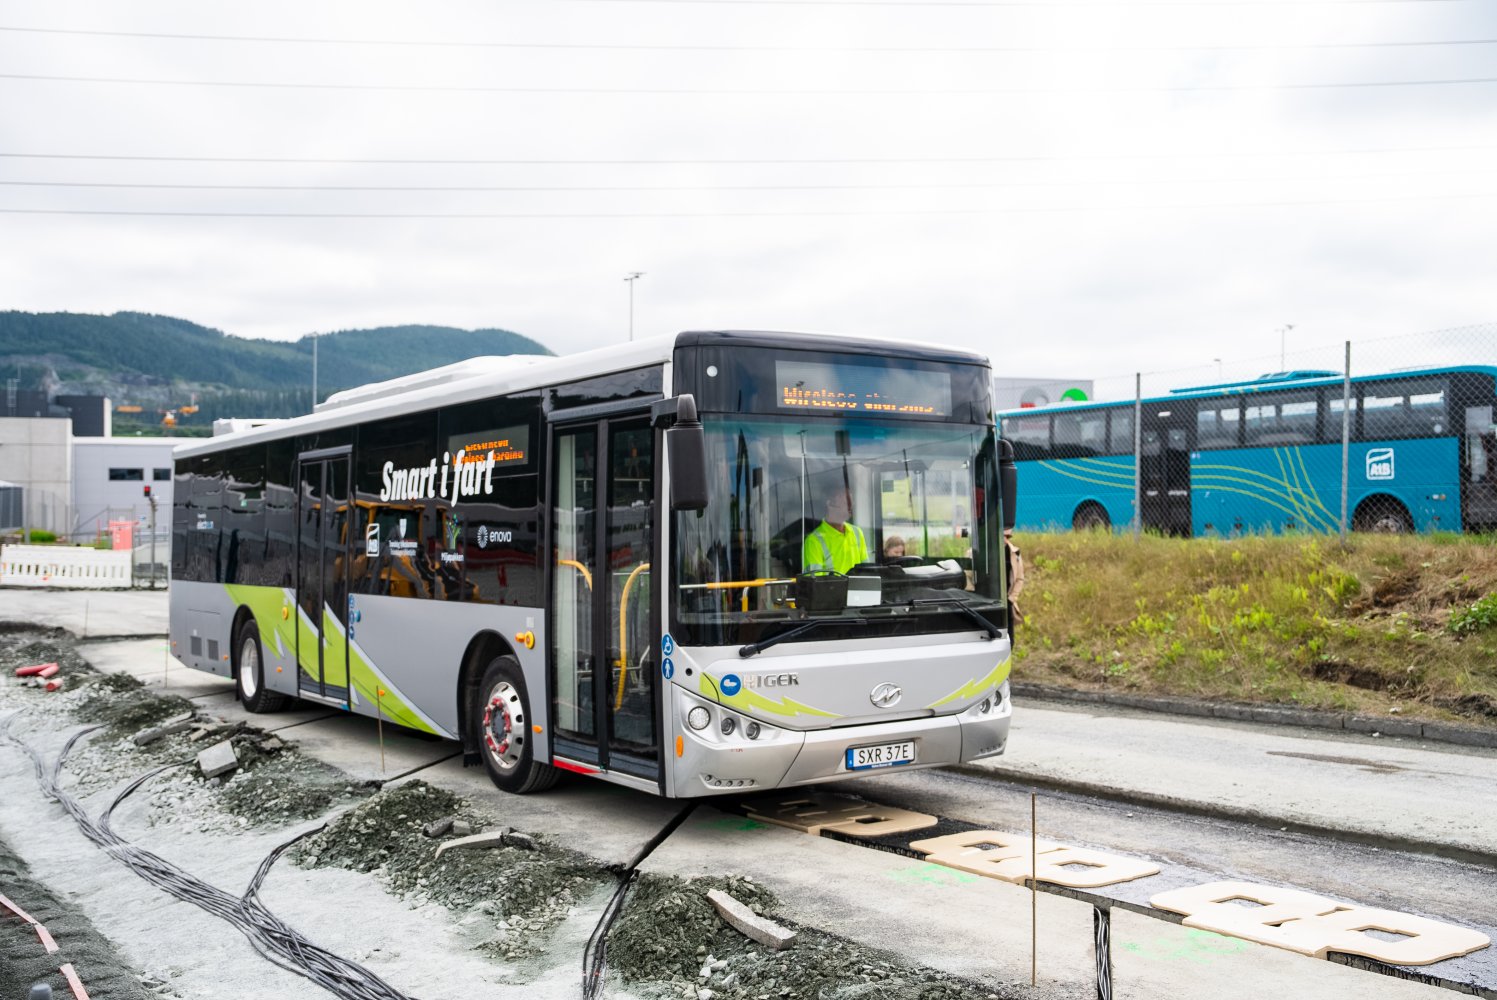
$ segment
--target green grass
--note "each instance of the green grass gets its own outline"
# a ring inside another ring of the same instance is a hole
[[[1403,715],[1497,725],[1497,540],[1491,538],[1355,536],[1344,550],[1334,538],[1290,536],[1184,540],[1095,533],[1019,535],[1027,579],[1019,604],[1026,618],[1018,633],[1015,679],[1051,684],[1383,714],[1396,708]]]

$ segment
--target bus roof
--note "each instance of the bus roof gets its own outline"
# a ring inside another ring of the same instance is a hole
[[[1330,384],[1341,384],[1343,377],[1340,372],[1298,371],[1271,374],[1247,381],[1171,390],[1169,395],[1143,396],[1143,403],[1167,402],[1189,399],[1242,395],[1296,388],[1317,387]],[[1435,374],[1465,372],[1497,376],[1497,367],[1481,365],[1456,365],[1400,370],[1353,376],[1351,382],[1357,383],[1414,377]],[[1057,402],[1046,406],[1004,410],[998,413],[999,418],[1117,407],[1133,405],[1134,400],[1122,399],[1108,402],[1089,401],[1084,403]]]
[[[530,355],[488,356],[334,393],[312,413],[247,430],[182,444],[173,451],[174,458],[193,457],[243,445],[269,441],[472,400],[555,385],[617,371],[625,371],[668,362],[676,347],[719,344],[794,349],[824,349],[883,356],[895,354],[961,363],[987,365],[987,358],[933,344],[828,334],[771,331],[717,330],[687,332],[624,343],[559,357]]]

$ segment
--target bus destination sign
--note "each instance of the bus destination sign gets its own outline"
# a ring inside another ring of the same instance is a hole
[[[781,410],[793,410],[888,415],[950,416],[952,405],[951,375],[946,372],[911,370],[848,364],[776,360],[778,403]]]

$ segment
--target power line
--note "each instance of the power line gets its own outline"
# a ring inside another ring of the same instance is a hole
[[[1291,90],[1384,88],[1411,86],[1442,86],[1497,83],[1497,77],[1308,83],[1136,86],[1107,86],[1083,88],[933,88],[916,90],[893,88],[843,89],[813,88],[692,88],[562,87],[423,85],[263,82],[251,81],[207,81],[14,74],[5,73],[0,79],[99,84],[355,92],[460,93],[650,96],[988,96],[1050,94],[1200,92],[1229,92]]]
[[[1345,42],[1241,44],[1161,45],[1086,47],[1064,46],[794,46],[772,45],[672,45],[661,44],[509,42],[224,35],[0,26],[0,32],[144,39],[256,43],[390,47],[467,48],[521,50],[636,51],[656,52],[877,53],[973,54],[1063,52],[1090,53],[1114,52],[1310,50],[1431,47],[1497,44],[1497,38]]]
[[[1423,195],[1386,198],[1317,199],[1135,205],[1109,205],[1033,206],[993,208],[778,211],[729,211],[582,213],[538,212],[496,213],[363,213],[111,210],[57,209],[25,209],[0,207],[0,215],[192,218],[365,220],[609,220],[724,218],[925,217],[1013,215],[1090,212],[1197,210],[1215,208],[1258,208],[1411,203],[1430,201],[1481,200],[1497,198],[1497,190],[1474,193]]]
[[[1261,158],[1283,156],[1377,155],[1410,153],[1487,151],[1497,149],[1497,144],[1474,144],[1413,147],[1358,147],[1338,149],[1232,150],[1217,152],[1175,150],[1152,153],[1086,152],[967,157],[717,158],[639,158],[617,159],[568,158],[318,158],[296,157],[229,157],[111,154],[39,153],[0,151],[0,159],[39,159],[84,161],[307,165],[398,165],[491,166],[500,165],[547,166],[820,165],[887,164],[972,164],[1014,162],[1052,162],[1074,160],[1125,160],[1201,158]]]
[[[1116,0],[984,0],[562,0],[562,2],[626,4],[634,3],[697,4],[721,6],[848,6],[893,7],[1057,8],[1118,7]],[[1320,6],[1339,6],[1481,2],[1483,0],[1129,0],[1129,7],[1213,7],[1232,6],[1295,7],[1313,4]]]
[[[1333,177],[1301,177],[1263,176],[1123,178],[981,182],[785,184],[617,185],[337,185],[315,184],[219,184],[0,180],[0,187],[190,191],[402,193],[636,193],[800,191],[966,190],[1062,187],[1084,184],[1122,185],[1256,183],[1309,183],[1331,180],[1341,184],[1348,181],[1431,176],[1490,175],[1494,167],[1444,168],[1350,174],[1339,173]]]

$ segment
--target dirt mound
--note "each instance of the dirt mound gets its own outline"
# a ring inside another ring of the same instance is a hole
[[[416,781],[383,791],[338,818],[321,833],[304,841],[295,851],[293,861],[305,867],[337,867],[376,874],[393,891],[418,905],[431,900],[455,912],[466,913],[469,927],[480,923],[489,937],[479,947],[508,961],[530,957],[541,952],[551,932],[578,904],[612,881],[599,865],[575,853],[551,846],[536,836],[520,838],[515,846],[450,850],[436,857],[437,846],[457,835],[450,831],[435,839],[424,834],[426,827],[451,818],[458,820],[458,831],[482,832],[490,823],[467,802],[451,793]]]
[[[734,876],[685,879],[646,875],[638,879],[608,939],[608,966],[632,986],[657,984],[661,995],[720,1000],[813,1000],[993,1000],[1000,995],[969,981],[928,968],[910,966],[890,956],[814,930],[800,929],[796,945],[785,951],[775,951],[754,943],[723,922],[705,895],[712,889],[722,889],[757,912],[772,916],[776,901],[769,891],[747,879]]]

